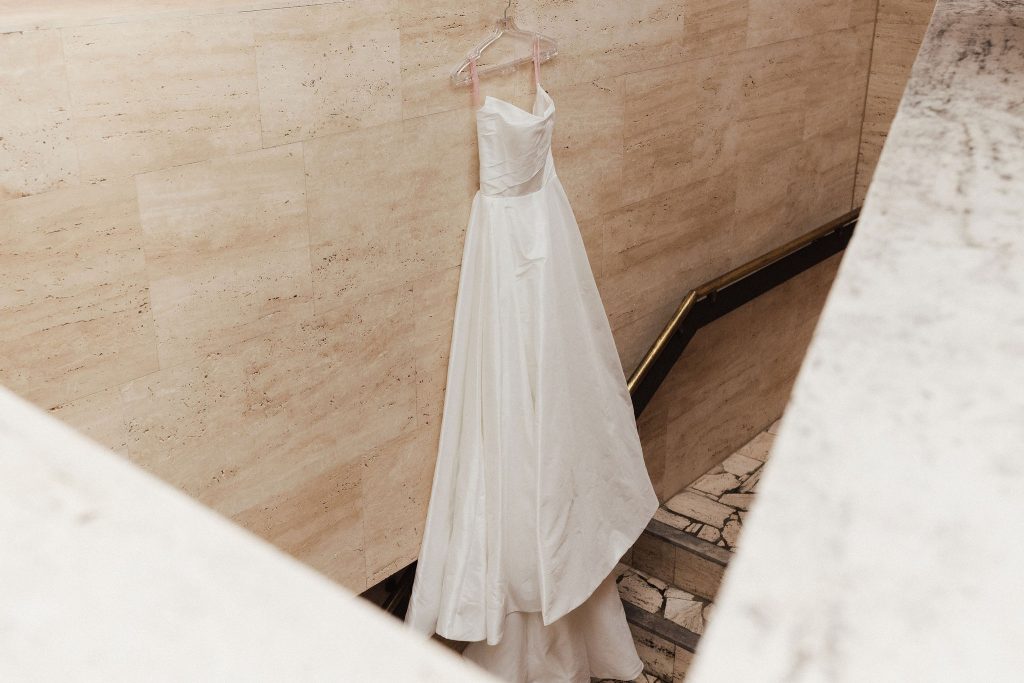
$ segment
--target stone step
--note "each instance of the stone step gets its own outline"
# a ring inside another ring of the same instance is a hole
[[[777,422],[662,506],[616,570],[616,579],[638,652],[645,665],[644,674],[638,681],[668,683],[681,683],[703,632],[726,567],[737,545],[744,518],[753,500],[761,472],[774,438]]]
[[[626,614],[639,654],[644,664],[644,676],[637,681],[674,683],[681,680],[688,667],[704,627],[706,616],[710,609],[710,603],[676,588],[631,567],[619,565],[616,578]]]
[[[666,583],[708,600],[714,599],[728,563],[737,544],[744,518],[753,500],[763,467],[775,437],[776,422],[697,480],[686,489],[663,504],[624,560],[627,564]]]

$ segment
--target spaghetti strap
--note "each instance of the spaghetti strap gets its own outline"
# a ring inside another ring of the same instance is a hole
[[[469,63],[472,87],[473,107],[480,107],[480,91],[479,80],[476,57],[472,57]]]
[[[535,38],[533,42],[533,58],[535,82],[535,86],[540,87],[540,38]]]

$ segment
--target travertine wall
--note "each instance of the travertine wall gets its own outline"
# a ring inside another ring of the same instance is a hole
[[[505,7],[501,0],[395,0],[368,2],[65,0],[0,6],[0,381],[354,590],[375,582],[415,557],[432,471],[463,233],[476,183],[475,135],[468,93],[450,88],[446,74]],[[632,368],[685,290],[850,208],[874,11],[870,0],[646,0],[642,2],[523,0],[516,5],[519,21],[560,38],[562,54],[542,72],[558,107],[555,158],[576,210],[626,368]],[[530,96],[529,68],[513,76],[485,81],[487,92],[524,104]],[[709,402],[729,402],[711,371],[697,378]],[[742,370],[753,378],[772,371],[753,363]],[[738,440],[750,422],[731,420]],[[670,442],[669,458],[689,457]]]
[[[856,204],[862,204],[888,132],[909,78],[911,69],[918,52],[935,5],[935,0],[878,0],[878,9],[873,46],[867,99],[865,109],[856,184]]]

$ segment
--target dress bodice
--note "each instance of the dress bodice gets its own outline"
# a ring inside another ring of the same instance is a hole
[[[555,173],[551,153],[551,143],[555,111],[554,102],[545,90],[538,85],[533,110],[527,111],[511,103],[488,96],[477,112],[477,123],[480,169],[480,191],[485,196],[521,196],[537,191]]]

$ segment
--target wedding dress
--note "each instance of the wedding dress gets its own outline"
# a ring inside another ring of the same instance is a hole
[[[480,178],[466,238],[453,333],[439,450],[427,520],[407,622],[418,631],[472,643],[464,654],[507,681],[588,683],[591,676],[632,680],[642,670],[610,572],[643,530],[658,504],[645,467],[624,375],[573,212],[554,168],[550,146],[556,106],[538,79],[532,112],[488,96],[477,112]]]

